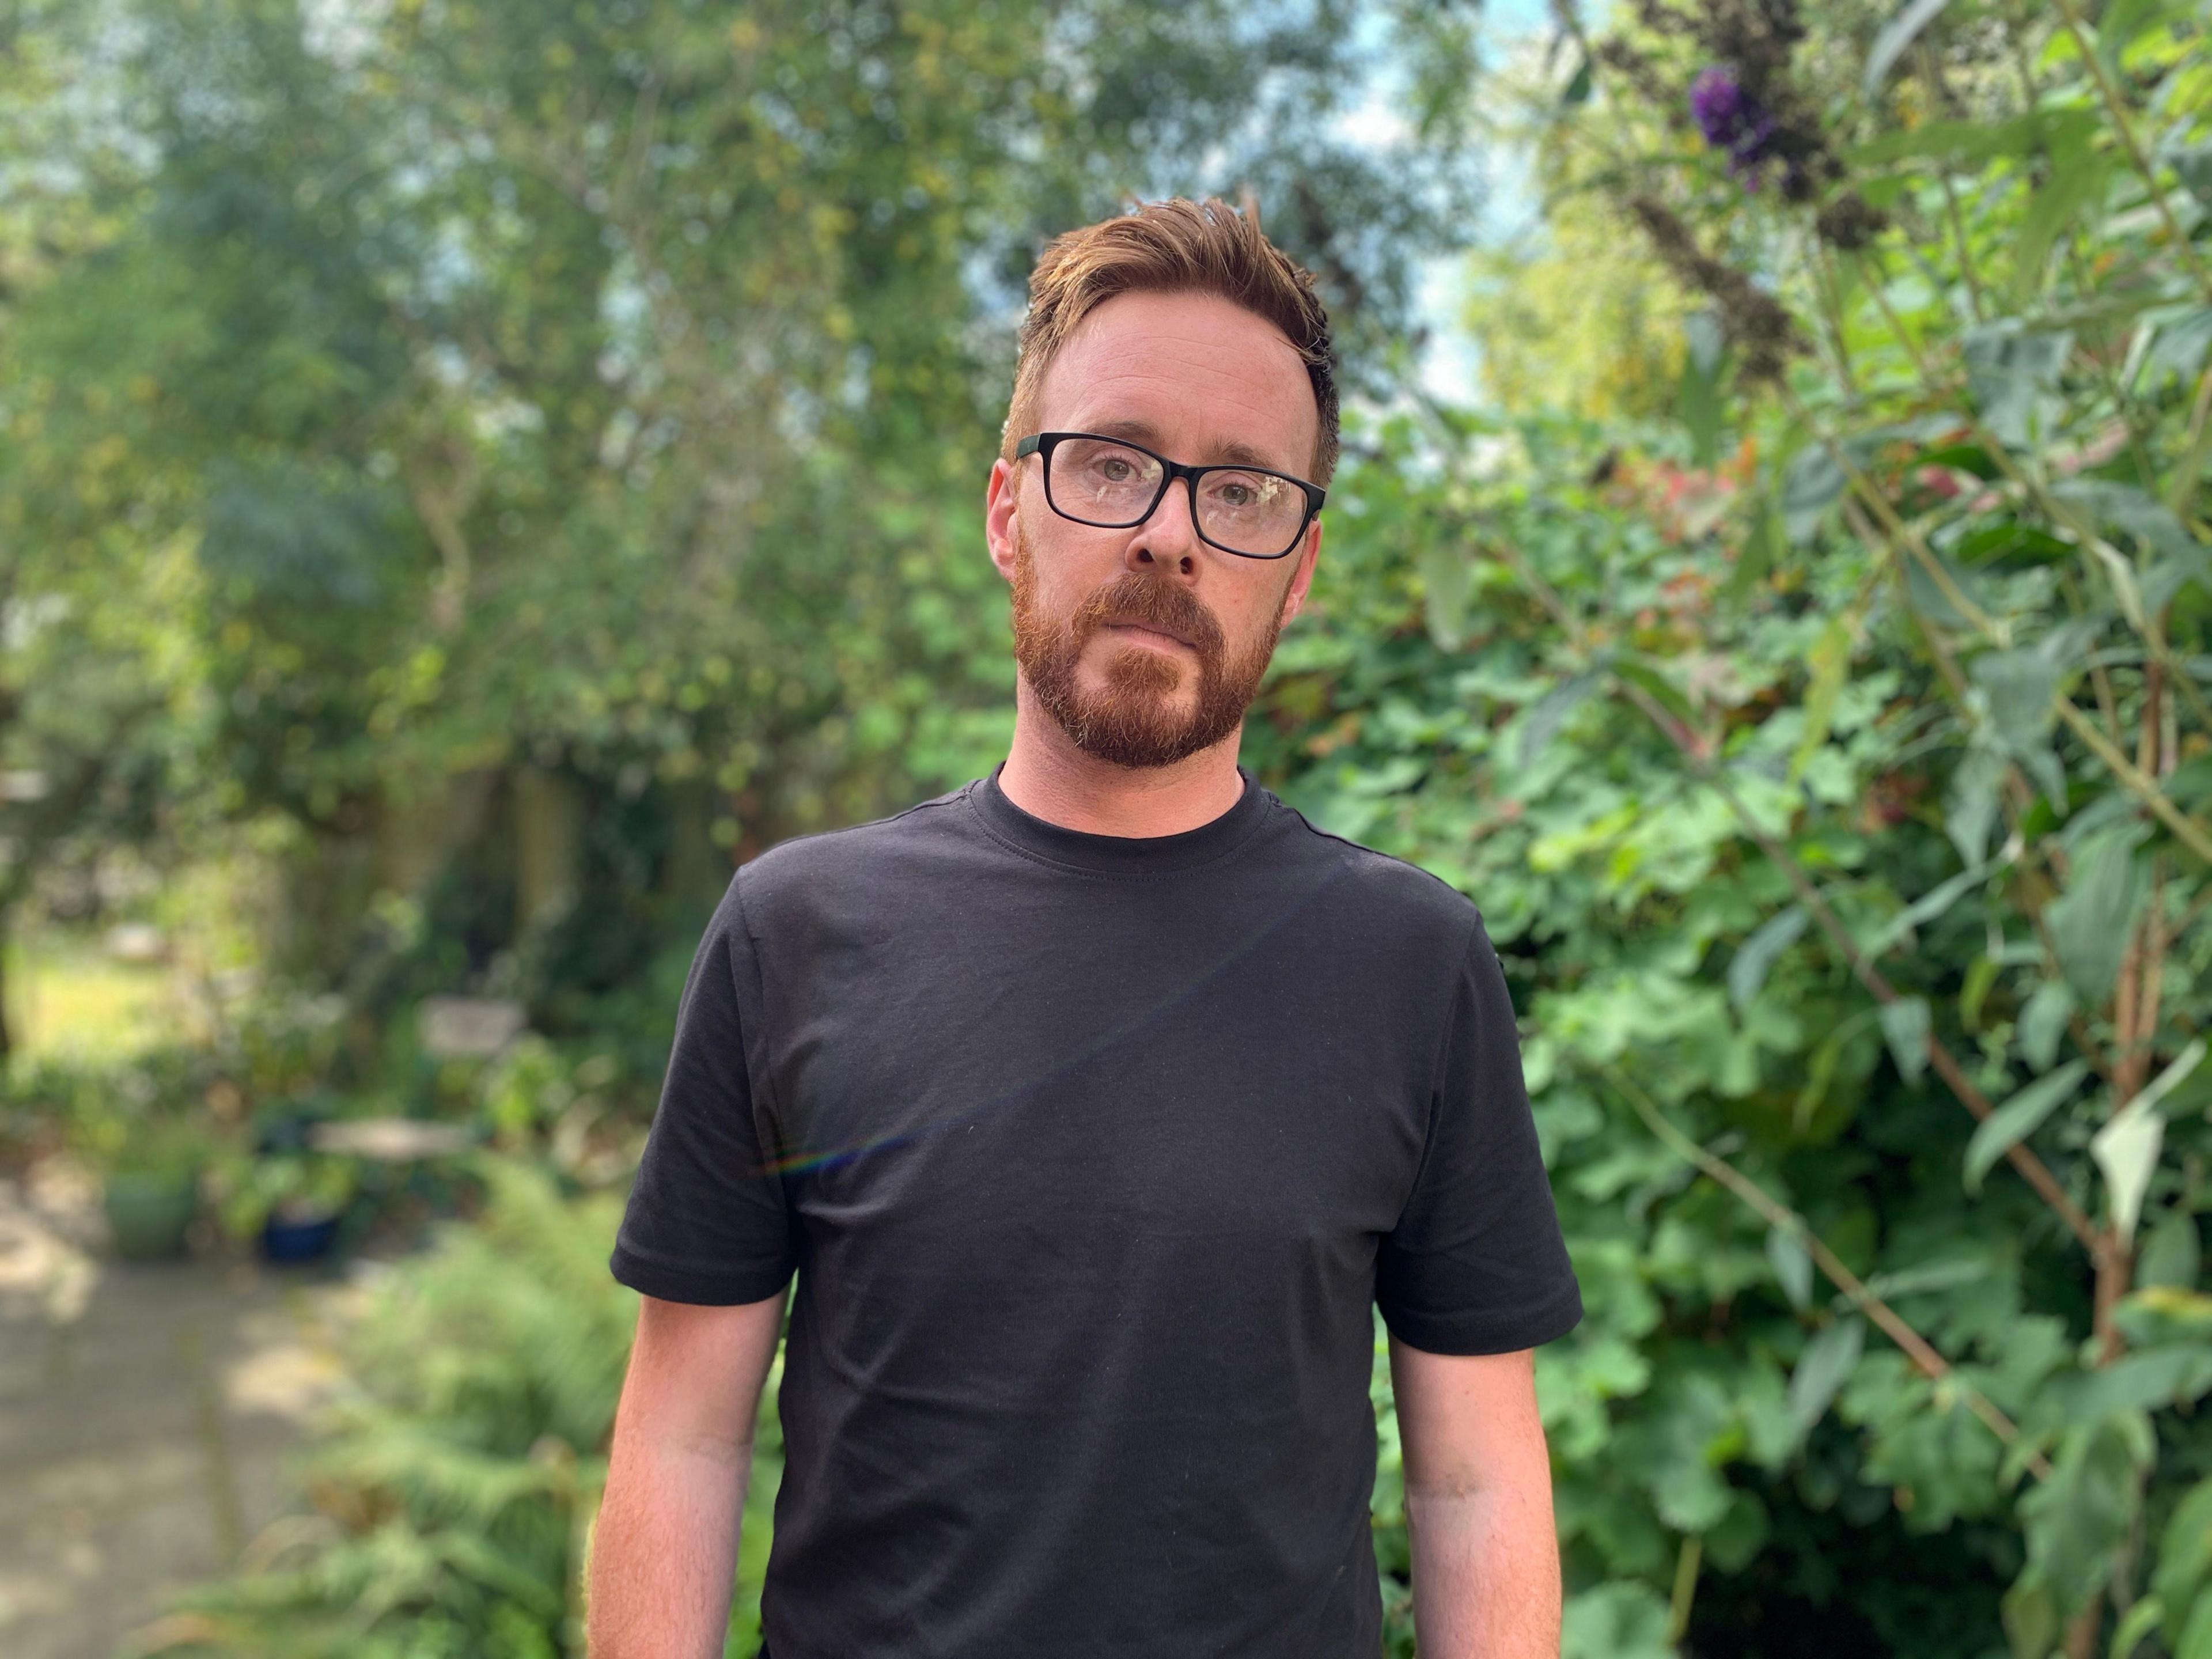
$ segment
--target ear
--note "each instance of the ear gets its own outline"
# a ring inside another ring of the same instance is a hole
[[[994,462],[987,483],[985,530],[991,560],[1004,579],[1012,583],[1016,565],[1012,523],[1018,504],[1018,480],[1013,465],[1001,457]]]
[[[1295,566],[1285,592],[1280,617],[1281,625],[1286,626],[1303,607],[1310,585],[1322,538],[1323,520],[1317,515],[1307,528],[1300,550],[1288,558]]]

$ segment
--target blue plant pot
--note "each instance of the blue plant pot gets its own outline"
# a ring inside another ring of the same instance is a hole
[[[330,1254],[342,1217],[336,1213],[306,1220],[283,1220],[272,1216],[264,1224],[260,1239],[264,1257],[271,1263],[291,1264],[317,1261]]]

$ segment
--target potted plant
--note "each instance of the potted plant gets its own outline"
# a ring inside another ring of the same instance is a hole
[[[223,1224],[234,1237],[258,1238],[264,1256],[274,1263],[312,1261],[327,1255],[358,1184],[356,1168],[349,1158],[301,1149],[258,1152],[232,1170],[222,1210]]]
[[[201,1174],[209,1158],[209,1145],[192,1123],[182,1117],[153,1115],[141,1120],[118,1120],[107,1126],[94,1154],[105,1168],[102,1201],[117,1254],[128,1261],[172,1257],[184,1253],[188,1229],[198,1213]]]

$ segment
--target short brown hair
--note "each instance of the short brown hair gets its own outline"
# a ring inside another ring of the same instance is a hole
[[[1046,245],[1030,277],[1030,306],[1019,329],[1017,368],[1000,454],[1010,461],[1019,438],[1027,435],[1047,368],[1084,317],[1106,301],[1127,291],[1195,292],[1218,295],[1272,323],[1290,340],[1306,366],[1320,417],[1312,481],[1328,483],[1339,456],[1340,414],[1328,320],[1310,274],[1286,257],[1262,234],[1255,205],[1248,200],[1243,212],[1217,198],[1199,202],[1175,198],[1134,205],[1130,211],[1061,234]]]

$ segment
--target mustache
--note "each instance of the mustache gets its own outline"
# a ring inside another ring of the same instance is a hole
[[[1130,621],[1157,628],[1187,638],[1202,655],[1216,655],[1224,645],[1222,629],[1210,612],[1185,589],[1160,579],[1128,571],[1079,605],[1070,620],[1071,631],[1079,645],[1110,621]]]

